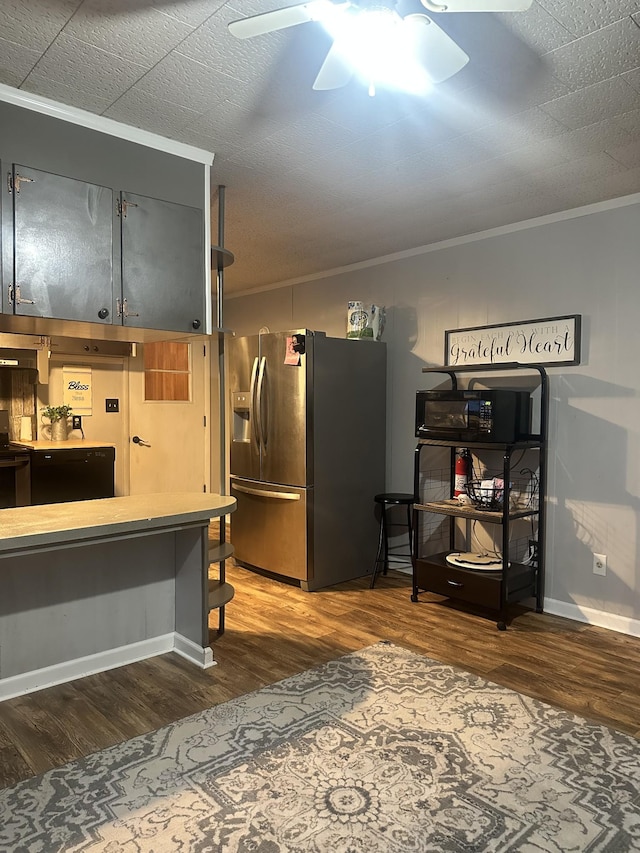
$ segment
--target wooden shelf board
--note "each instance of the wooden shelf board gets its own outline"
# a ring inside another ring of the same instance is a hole
[[[421,511],[456,517],[466,518],[483,521],[488,523],[501,524],[504,519],[502,510],[495,511],[481,510],[474,507],[469,507],[448,501],[443,501],[439,502],[428,502],[424,504],[414,504],[414,509]],[[523,509],[509,511],[508,520],[514,520],[520,518],[526,518],[538,515],[540,510],[534,509]]]
[[[473,441],[461,439],[450,439],[450,440],[430,438],[418,437],[418,444],[423,445],[455,448],[462,447],[467,447],[471,449],[503,451],[507,449],[515,450],[534,449],[541,448],[544,444],[544,439],[539,434],[535,434],[527,439],[522,439],[511,442]]]

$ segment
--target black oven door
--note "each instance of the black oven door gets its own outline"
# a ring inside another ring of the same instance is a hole
[[[31,501],[30,488],[30,453],[5,452],[0,455],[0,509],[30,505]]]

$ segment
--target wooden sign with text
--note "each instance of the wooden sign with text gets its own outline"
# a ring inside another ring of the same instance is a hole
[[[63,369],[63,403],[71,407],[74,415],[92,415],[92,370],[91,366],[65,365]]]
[[[580,363],[581,315],[568,315],[535,320],[445,331],[445,365],[462,367],[466,365],[495,365],[503,363],[575,365]]]

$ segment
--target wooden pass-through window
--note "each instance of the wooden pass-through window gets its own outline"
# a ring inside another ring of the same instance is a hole
[[[190,366],[190,344],[179,342],[156,342],[144,344],[145,401],[190,401],[190,379],[191,375]]]

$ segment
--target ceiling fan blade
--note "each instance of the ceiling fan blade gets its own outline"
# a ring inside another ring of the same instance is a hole
[[[434,0],[421,0],[422,5],[429,11],[434,12],[444,12],[448,13],[463,12],[509,12],[526,11],[532,4],[532,0],[449,0],[445,3],[439,3]]]
[[[334,41],[318,73],[313,85],[313,90],[328,90],[342,87],[348,83],[354,74],[353,70],[345,60],[342,53],[335,40]]]
[[[318,2],[311,2],[283,8],[238,20],[228,24],[228,29],[235,37],[244,39],[276,31],[314,20],[314,7],[318,6]]]
[[[427,15],[415,14],[404,17],[404,26],[412,28],[414,38],[416,46],[416,55],[433,83],[438,83],[452,76],[463,68],[469,61],[468,55],[439,27]]]

